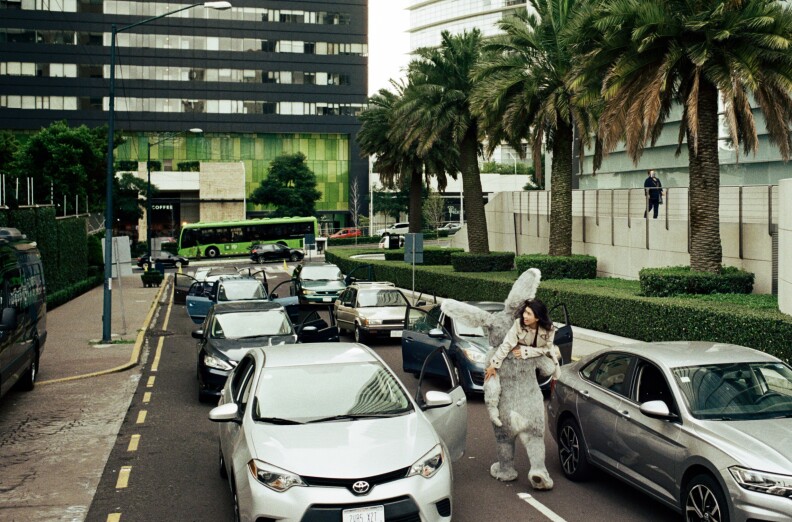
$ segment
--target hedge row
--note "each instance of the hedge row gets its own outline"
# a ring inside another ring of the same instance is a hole
[[[776,310],[759,310],[737,305],[679,298],[659,298],[642,296],[631,290],[597,286],[584,281],[552,280],[541,283],[537,296],[550,307],[562,302],[567,305],[572,323],[580,327],[648,342],[655,341],[696,340],[738,344],[759,349],[787,361],[792,360],[792,318]],[[426,296],[432,295],[463,300],[504,301],[517,277],[517,271],[485,273],[456,273],[448,266],[418,266],[415,272],[415,290]],[[346,250],[326,253],[326,261],[337,264],[345,274],[361,264],[372,264],[375,279],[390,281],[403,288],[412,288],[412,268],[404,262],[395,262],[351,259],[351,256],[363,251]]]
[[[538,268],[541,272],[543,281],[554,279],[595,279],[597,272],[597,261],[596,257],[587,255],[553,256],[537,254],[523,255],[515,257],[515,265],[519,274],[530,268]]]
[[[361,245],[379,244],[381,236],[357,236],[359,237],[345,238],[328,238],[327,247],[336,246]],[[423,232],[423,240],[433,240],[438,238],[438,233],[436,232]],[[448,237],[448,231],[440,231],[439,237]]]
[[[515,254],[512,252],[491,252],[488,254],[476,254],[462,251],[451,254],[451,264],[455,272],[496,272],[513,270],[514,266]]]
[[[453,253],[464,252],[464,249],[454,248],[425,247],[423,255],[423,265],[451,265],[451,258]],[[404,261],[405,254],[403,249],[397,250],[389,250],[385,251],[385,259],[388,261]]]
[[[47,309],[51,310],[81,295],[94,288],[103,284],[103,271],[99,270],[93,270],[94,274],[89,274],[86,278],[54,292],[48,292],[47,299]]]
[[[734,267],[723,267],[720,274],[692,271],[689,266],[678,266],[678,267],[646,268],[639,271],[639,278],[642,294],[647,296],[664,297],[682,294],[699,294],[734,293],[751,294],[755,278],[753,273],[747,272]]]

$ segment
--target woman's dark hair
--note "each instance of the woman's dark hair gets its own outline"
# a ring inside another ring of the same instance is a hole
[[[549,317],[548,309],[542,301],[538,299],[528,299],[523,304],[518,310],[515,317],[520,320],[520,324],[524,327],[526,326],[523,321],[523,314],[526,308],[530,308],[537,319],[539,326],[545,330],[549,331],[553,329],[553,324]]]

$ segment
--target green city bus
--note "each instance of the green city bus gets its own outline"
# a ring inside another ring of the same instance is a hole
[[[199,257],[216,258],[222,255],[246,255],[253,244],[278,243],[291,248],[303,248],[305,236],[310,233],[318,237],[318,225],[316,217],[282,217],[232,221],[185,224],[181,230],[178,243],[178,254],[190,258]]]

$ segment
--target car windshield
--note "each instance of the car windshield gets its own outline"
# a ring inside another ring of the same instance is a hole
[[[792,417],[792,369],[783,363],[771,362],[757,362],[753,363],[731,363],[675,368],[673,372],[677,383],[684,396],[686,404],[692,415],[700,419],[733,420],[750,420],[783,417]]]
[[[454,321],[454,327],[456,332],[459,336],[472,337],[485,337],[485,331],[480,327],[472,327],[465,324],[459,321]]]
[[[332,265],[328,266],[322,266],[304,267],[299,277],[304,280],[338,280],[342,278],[341,270],[337,266]]]
[[[290,335],[294,333],[291,323],[283,309],[266,310],[228,313],[216,315],[212,325],[211,336],[215,338],[233,339],[280,335]]]
[[[399,306],[407,306],[408,304],[404,296],[400,291],[393,289],[379,289],[377,290],[363,290],[358,293],[358,307],[376,307]]]
[[[250,279],[251,280],[226,281],[221,285],[218,291],[218,301],[254,300],[259,299],[266,299],[266,293],[262,284],[258,280]]]
[[[396,379],[378,362],[294,366],[265,369],[261,374],[256,393],[256,406],[255,417],[260,418],[283,418],[301,422],[342,419],[360,417],[395,416],[413,411],[411,403]]]

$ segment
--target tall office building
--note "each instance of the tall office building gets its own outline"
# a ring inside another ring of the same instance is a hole
[[[304,152],[323,196],[316,208],[327,222],[346,224],[351,179],[367,187],[367,159],[361,158],[354,138],[360,126],[357,117],[367,100],[367,0],[231,0],[232,9],[221,11],[198,6],[117,33],[115,79],[115,125],[128,141],[116,149],[116,160],[146,161],[149,142],[159,142],[163,135],[200,127],[204,133],[162,142],[151,148],[151,159],[159,162],[163,171],[176,170],[182,162],[243,162],[245,188],[231,191],[250,217],[263,211],[246,201],[265,176],[270,161],[282,153]],[[157,0],[0,0],[0,128],[21,132],[37,130],[61,119],[72,125],[101,126],[108,122],[111,27],[121,28],[192,4]],[[156,206],[176,222],[196,221],[203,192],[190,185]]]

